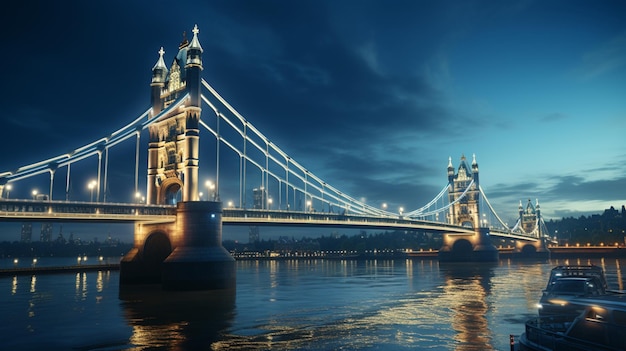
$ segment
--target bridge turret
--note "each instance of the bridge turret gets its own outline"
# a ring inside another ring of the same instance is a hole
[[[452,164],[452,159],[453,158],[449,157],[449,161],[447,169],[448,177],[448,181],[451,185],[453,183],[455,172],[454,173],[454,168]]]
[[[193,36],[191,41],[185,49],[186,53],[184,69],[186,77],[186,89],[189,96],[189,103],[186,107],[185,138],[185,143],[183,159],[184,174],[185,178],[184,182],[183,201],[195,201],[199,200],[198,196],[199,180],[198,172],[199,168],[199,123],[201,112],[201,86],[202,54],[203,50],[199,42],[198,37],[199,30],[196,24],[192,30]]]
[[[159,51],[159,58],[157,62],[152,69],[151,96],[152,116],[154,116],[161,112],[163,105],[160,96],[166,81],[168,69],[164,61],[163,56],[165,52],[162,46]]]
[[[195,24],[193,31],[193,37],[187,48],[185,69],[187,76],[187,89],[190,95],[192,106],[200,106],[201,103],[200,98],[201,71],[203,70],[202,63],[202,56],[203,50],[198,39],[199,28]]]
[[[473,154],[473,159],[471,167],[472,171],[472,173],[475,185],[478,189],[479,183],[479,174],[478,165],[476,160],[476,156],[477,155]]]

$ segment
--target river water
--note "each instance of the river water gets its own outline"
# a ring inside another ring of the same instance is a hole
[[[331,260],[237,261],[237,289],[230,293],[166,293],[154,288],[141,291],[120,291],[118,271],[96,271],[84,273],[45,274],[33,276],[0,277],[0,347],[4,350],[344,350],[509,350],[509,334],[522,334],[525,320],[537,315],[536,305],[545,286],[551,267],[564,264],[595,264],[604,267],[610,288],[623,289],[623,269],[626,259],[572,259],[521,261],[506,259],[491,264],[444,264],[432,259],[386,260]],[[0,262],[1,267],[13,262]]]

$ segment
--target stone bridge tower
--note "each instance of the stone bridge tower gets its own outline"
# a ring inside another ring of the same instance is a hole
[[[158,284],[165,290],[234,290],[236,282],[236,272],[235,261],[222,246],[222,203],[217,201],[200,201],[198,193],[199,141],[200,136],[202,49],[198,40],[198,29],[195,25],[191,42],[184,38],[169,70],[163,59],[164,52],[161,47],[158,61],[152,69],[151,92],[152,118],[159,116],[149,127],[147,191],[147,203],[155,205],[176,205],[176,220],[135,222],[134,246],[120,261],[120,289],[133,290],[137,285]]]
[[[538,239],[537,241],[532,242],[528,242],[517,240],[515,243],[515,253],[520,253],[526,256],[535,256],[542,257],[549,256],[549,251],[546,240],[544,236],[548,232],[542,232],[543,222],[541,215],[541,211],[538,198],[534,206],[529,198],[526,206],[524,209],[521,200],[518,207],[519,218],[518,219],[518,229],[521,234],[529,235]]]
[[[478,165],[474,154],[471,167],[467,164],[465,156],[461,156],[461,161],[456,173],[450,157],[447,170],[450,187],[448,193],[450,203],[454,203],[450,208],[448,218],[450,224],[462,226],[472,230],[468,234],[443,233],[443,245],[438,254],[439,260],[443,262],[476,262],[497,261],[499,256],[497,248],[491,243],[489,235],[489,228],[481,228],[479,200],[480,196]]]
[[[146,200],[148,204],[174,204],[179,201],[198,201],[199,124],[201,113],[201,94],[202,48],[198,39],[198,29],[195,25],[191,42],[184,38],[180,44],[178,52],[168,70],[163,58],[164,52],[162,48],[159,52],[160,56],[152,71],[151,94],[152,116],[156,116],[178,99],[188,93],[188,97],[181,106],[160,117],[159,120],[149,126],[148,172]]]
[[[448,223],[458,225],[470,228],[480,228],[479,187],[479,173],[475,155],[473,156],[473,160],[470,168],[467,164],[465,156],[463,155],[456,174],[450,157],[449,159],[448,170],[448,179],[450,186],[448,193],[450,203],[454,202],[462,196],[465,191],[465,196],[452,206],[448,215]]]

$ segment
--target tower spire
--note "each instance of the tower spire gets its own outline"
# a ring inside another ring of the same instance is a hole
[[[152,70],[153,73],[152,78],[152,83],[164,83],[168,72],[168,69],[164,61],[163,56],[165,52],[163,48],[162,46],[158,52],[159,54],[159,58],[156,63],[153,67]]]
[[[192,31],[193,33],[193,37],[191,42],[189,45],[190,48],[199,49],[201,53],[203,50],[198,39],[198,35],[199,31],[197,24],[196,24],[193,29]]]

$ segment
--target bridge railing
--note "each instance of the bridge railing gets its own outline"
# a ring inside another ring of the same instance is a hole
[[[111,215],[163,216],[174,216],[176,213],[176,206],[151,205],[141,204],[92,202],[45,200],[46,201],[19,199],[4,199],[0,201],[0,212],[6,217],[11,217],[11,214],[16,217],[24,216],[29,213],[46,214],[88,214]]]
[[[415,230],[428,232],[469,234],[473,233],[474,229],[434,221],[414,219],[400,216],[380,216],[325,212],[253,209],[226,207],[223,211],[223,223],[229,225],[307,226],[322,226],[378,229],[393,230]],[[171,222],[175,220],[176,214],[176,206],[168,205],[150,205],[138,203],[133,204],[123,203],[100,203],[69,201],[46,201],[14,199],[10,200],[0,200],[0,220],[36,221],[77,220],[95,220],[127,222],[142,221],[158,221]],[[490,228],[491,235],[513,239],[536,240],[536,238]]]

